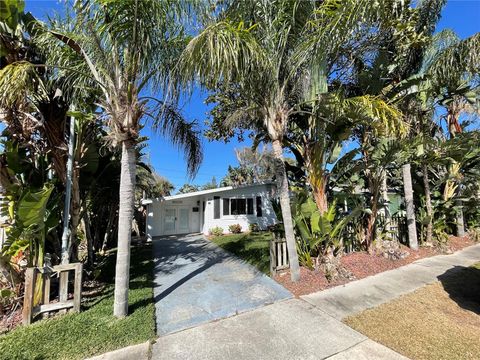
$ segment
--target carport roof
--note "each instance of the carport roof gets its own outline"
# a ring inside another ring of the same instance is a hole
[[[246,185],[232,186],[223,187],[212,189],[198,191],[170,196],[166,196],[161,198],[149,199],[142,199],[141,203],[144,205],[150,204],[154,201],[165,201],[188,198],[216,193],[220,193],[226,191],[236,189],[247,188],[262,185],[271,185],[275,183],[271,181],[261,182]]]

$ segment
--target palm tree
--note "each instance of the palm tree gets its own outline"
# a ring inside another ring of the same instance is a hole
[[[125,317],[128,311],[128,298],[130,255],[130,245],[135,196],[136,160],[136,146],[141,128],[147,119],[151,119],[155,127],[176,145],[185,151],[188,172],[192,175],[196,173],[202,158],[199,137],[192,123],[187,122],[176,109],[174,99],[163,101],[150,95],[151,92],[161,89],[168,81],[168,75],[182,46],[184,37],[179,18],[183,12],[186,4],[174,1],[130,0],[115,2],[108,2],[91,0],[75,6],[76,17],[74,27],[69,31],[60,31],[50,30],[38,39],[39,44],[51,50],[50,54],[49,65],[71,73],[70,79],[74,88],[82,76],[93,80],[99,92],[99,104],[105,124],[109,127],[108,141],[110,145],[121,148],[120,202],[119,209],[118,238],[115,284],[114,316]],[[77,67],[64,69],[65,57],[73,54],[81,60]]]
[[[434,46],[424,65],[425,72],[429,77],[428,87],[430,97],[437,103],[444,107],[446,111],[445,119],[449,135],[451,139],[463,131],[460,122],[460,116],[465,113],[479,113],[477,98],[480,91],[476,78],[480,70],[480,32],[464,40],[460,40],[451,30],[444,30],[433,37]],[[465,233],[461,195],[462,191],[462,185],[460,180],[458,186],[457,213],[457,235],[462,237]]]
[[[234,86],[244,100],[243,106],[230,114],[226,121],[232,123],[238,122],[249,123],[255,128],[261,129],[271,142],[275,158],[276,175],[293,281],[299,280],[299,268],[291,214],[289,191],[283,154],[283,143],[289,119],[297,110],[298,101],[290,96],[303,91],[306,72],[318,73],[320,64],[328,64],[326,75],[339,56],[339,50],[354,33],[361,32],[363,23],[378,20],[381,14],[392,13],[391,5],[377,4],[373,5],[366,1],[329,1],[321,2],[300,0],[296,1],[284,0],[264,1],[234,1],[224,9],[219,9],[216,21],[207,25],[203,31],[189,42],[176,69],[180,84],[187,84],[196,79],[207,88],[212,89],[223,86]]]

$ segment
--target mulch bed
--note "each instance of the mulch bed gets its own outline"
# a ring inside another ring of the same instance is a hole
[[[437,255],[451,253],[459,250],[471,245],[475,244],[468,236],[460,237],[451,236],[448,245],[449,249],[443,252],[439,249],[435,247],[422,247],[417,251],[413,251],[406,247],[402,246],[402,250],[406,250],[410,253],[406,258],[398,260],[390,260],[381,255],[369,254],[366,252],[354,252],[343,256],[341,260],[342,265],[354,275],[356,279],[360,279],[382,272],[400,267],[408,264],[420,259]],[[336,286],[346,284],[352,280],[342,279],[330,282],[329,283],[322,271],[308,270],[310,269],[301,266],[300,273],[300,281],[294,284],[291,280],[289,271],[281,271],[273,278],[285,287],[297,297],[319,291]]]
[[[13,329],[17,326],[22,322],[22,311],[21,307],[18,307],[14,312],[10,312],[6,314],[0,315],[0,335],[9,331]]]

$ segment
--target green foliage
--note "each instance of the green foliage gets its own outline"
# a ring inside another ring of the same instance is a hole
[[[225,230],[221,227],[217,226],[208,230],[210,235],[219,237],[223,235],[224,231]]]
[[[200,190],[200,188],[198,185],[188,184],[183,184],[178,191],[178,194],[182,194],[186,193],[195,192]]]
[[[81,313],[72,313],[50,319],[38,321],[29,326],[22,326],[0,337],[0,360],[22,359],[82,359],[95,355],[132,345],[141,343],[156,337],[155,330],[155,310],[153,298],[153,265],[151,245],[142,245],[142,247],[133,248],[130,274],[129,307],[131,312],[127,318],[117,319],[112,315],[113,297],[113,285],[115,270],[115,252],[109,253],[105,259],[99,280],[105,282],[105,287],[96,289],[92,297],[84,298]]]
[[[242,228],[240,224],[233,224],[228,226],[229,232],[233,234],[238,234],[242,232]]]
[[[362,211],[360,209],[356,209],[349,214],[345,216],[340,217],[337,210],[337,206],[335,201],[330,205],[327,211],[321,214],[311,196],[305,191],[296,191],[292,210],[292,214],[299,243],[297,246],[301,251],[301,257],[304,265],[309,267],[313,266],[311,258],[324,255],[331,249],[335,255],[343,250],[343,232],[347,224],[360,215]]]
[[[260,229],[258,223],[250,223],[249,226],[249,231],[252,232],[258,232]]]

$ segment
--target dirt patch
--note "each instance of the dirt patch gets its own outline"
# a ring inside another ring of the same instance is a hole
[[[435,247],[420,247],[418,251],[413,251],[407,247],[401,245],[401,250],[409,251],[409,255],[405,259],[393,260],[386,258],[382,255],[372,254],[365,252],[355,252],[343,256],[341,260],[341,264],[354,275],[356,279],[361,279],[382,272],[394,269],[408,264],[420,259],[446,253]],[[349,280],[345,279],[332,282],[328,282],[322,271],[313,271],[301,266],[300,277],[300,281],[293,283],[290,278],[289,270],[281,272],[273,278],[296,296],[306,295],[311,293],[347,283]],[[475,243],[467,236],[461,238],[452,236],[449,240],[448,249],[447,253],[455,252]]]
[[[477,359],[480,352],[480,299],[478,295],[480,291],[480,269],[473,267],[459,269],[445,274],[440,279],[441,281],[424,287],[412,293],[354,316],[345,319],[345,323],[374,340],[410,358],[423,360],[438,359],[452,360],[457,359]]]
[[[8,314],[0,315],[0,335],[9,331],[13,329],[17,326],[21,324],[22,320],[22,312],[21,307],[17,307],[14,311],[10,311]]]

